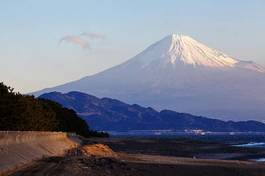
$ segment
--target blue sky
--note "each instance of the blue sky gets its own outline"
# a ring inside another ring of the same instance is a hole
[[[0,0],[0,7],[0,80],[24,93],[56,85],[81,78],[98,72],[122,62],[132,57],[154,42],[171,33],[176,33],[188,35],[209,46],[220,50],[230,55],[243,60],[252,60],[265,65],[265,0],[224,0],[220,1],[208,0],[201,1],[195,0],[113,0],[74,0],[70,1],[62,0]],[[99,34],[105,37],[93,39],[86,38],[91,48],[82,48],[75,44],[65,41],[59,42],[64,36],[80,36],[81,33]]]

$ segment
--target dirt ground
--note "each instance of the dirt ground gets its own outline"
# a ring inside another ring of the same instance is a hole
[[[168,147],[173,147],[168,145],[160,144],[161,153],[159,156],[159,151],[156,145],[157,141],[147,140],[129,141],[129,147],[127,140],[107,140],[92,140],[86,141],[86,145],[79,149],[69,151],[67,155],[63,157],[52,157],[40,160],[25,168],[19,170],[11,175],[14,176],[30,176],[34,175],[41,176],[87,176],[162,176],[226,176],[265,176],[265,163],[261,163],[245,161],[233,160],[205,159],[201,159],[190,157],[182,157],[173,155],[169,156],[164,153]],[[108,143],[110,147],[100,144],[93,144],[96,143]],[[143,143],[150,143],[154,145],[146,145],[138,146]],[[211,149],[210,144],[205,145],[197,144],[204,148],[208,145]],[[128,148],[127,152],[126,152],[120,148]],[[151,146],[155,148],[147,148]],[[174,144],[176,148],[178,145]]]

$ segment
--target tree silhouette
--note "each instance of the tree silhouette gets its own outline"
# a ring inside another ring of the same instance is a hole
[[[95,131],[90,131],[89,127],[85,121],[79,117],[77,115],[74,111],[63,107],[59,104],[55,102],[48,100],[34,98],[34,96],[24,95],[19,94],[21,93],[14,92],[14,89],[8,86],[4,85],[4,83],[0,83],[0,130],[19,131],[54,131],[73,132],[86,137],[93,136],[109,136],[105,133],[99,133]]]

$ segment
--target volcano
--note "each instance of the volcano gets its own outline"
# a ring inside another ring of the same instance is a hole
[[[71,82],[51,88],[48,88],[34,93],[34,95],[38,95],[49,92],[56,91],[64,92],[77,91],[88,93],[100,97],[109,97],[121,100],[132,104],[135,103],[145,106],[150,106],[158,110],[167,109],[217,118],[224,120],[247,120],[252,119],[261,121],[265,119],[265,68],[251,61],[243,61],[229,56],[215,49],[209,47],[188,36],[172,34],[153,44],[134,57],[121,64],[94,75],[85,77],[79,80]]]

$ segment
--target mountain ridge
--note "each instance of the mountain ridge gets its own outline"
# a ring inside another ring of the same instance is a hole
[[[106,130],[110,131],[113,130],[117,131],[132,130],[175,130],[179,131],[192,130],[200,130],[218,132],[247,132],[251,131],[258,132],[265,132],[265,124],[255,121],[241,121],[237,122],[231,121],[223,121],[200,116],[196,116],[186,113],[180,113],[170,110],[157,111],[150,107],[145,108],[136,104],[131,105],[115,99],[109,98],[100,98],[80,92],[73,91],[65,94],[58,92],[54,92],[43,94],[38,98],[48,99],[61,104],[65,107],[75,110],[78,115],[88,122],[91,127],[97,130]]]

